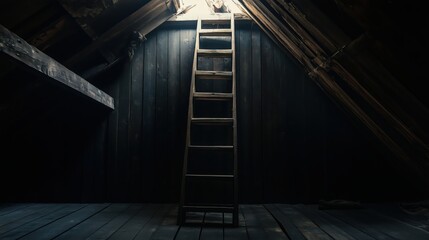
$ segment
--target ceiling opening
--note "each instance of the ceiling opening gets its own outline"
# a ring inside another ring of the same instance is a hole
[[[226,13],[243,13],[233,0],[181,0],[180,2],[182,10],[183,9],[189,6],[194,6],[190,10],[183,14],[189,17],[201,17],[219,14]]]

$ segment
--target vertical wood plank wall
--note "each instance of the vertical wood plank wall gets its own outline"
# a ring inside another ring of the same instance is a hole
[[[176,202],[179,198],[180,174],[184,148],[188,97],[195,37],[195,26],[162,27],[148,35],[146,41],[134,51],[133,58],[100,78],[94,83],[115,98],[116,110],[110,113],[93,113],[91,109],[83,111],[71,104],[56,112],[44,122],[34,126],[34,130],[10,143],[10,151],[15,152],[15,156],[2,163],[2,183],[4,194],[1,201],[75,201]],[[240,201],[245,202],[308,202],[326,198],[336,198],[378,200],[415,196],[415,191],[408,186],[407,177],[401,176],[387,164],[391,156],[382,154],[370,144],[370,138],[343,113],[306,75],[296,62],[265,35],[255,24],[241,22],[237,27],[236,37],[237,57],[237,88]],[[19,182],[19,190],[10,186],[8,180]],[[16,154],[22,147],[29,152]]]

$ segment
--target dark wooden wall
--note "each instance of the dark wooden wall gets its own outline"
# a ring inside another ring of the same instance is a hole
[[[195,38],[195,26],[178,25],[162,27],[149,35],[144,43],[135,49],[131,60],[119,65],[96,80],[95,84],[115,98],[116,110],[110,113],[99,110],[82,102],[66,101],[45,117],[29,125],[23,133],[14,136],[12,142],[9,135],[3,135],[2,140],[3,151],[12,155],[2,159],[0,180],[3,191],[1,201],[106,201],[125,202],[134,201],[157,202],[173,202],[179,199],[180,174],[183,156],[189,87]],[[238,87],[238,125],[240,202],[308,202],[329,198],[341,198],[363,200],[415,199],[423,197],[411,175],[401,174],[389,165],[391,157],[371,143],[372,139],[363,128],[343,113],[305,74],[298,64],[263,33],[257,26],[250,23],[240,23],[236,34]],[[12,187],[10,181],[18,183],[18,187]]]

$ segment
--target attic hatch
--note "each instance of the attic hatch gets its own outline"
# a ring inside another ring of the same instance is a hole
[[[235,0],[180,0],[179,2],[181,10],[191,6],[193,7],[190,10],[183,14],[180,14],[185,18],[195,18],[216,15],[225,13],[229,14],[231,13],[238,14],[238,13],[242,14],[243,13],[234,1]]]

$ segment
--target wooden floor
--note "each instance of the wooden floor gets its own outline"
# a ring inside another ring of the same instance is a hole
[[[6,204],[0,206],[0,239],[133,239],[239,239],[353,239],[360,240],[385,239],[429,240],[429,216],[422,214],[408,214],[395,205],[371,205],[359,210],[319,210],[313,205],[287,205],[283,204],[251,205],[240,205],[240,228],[234,228],[218,226],[211,223],[220,222],[229,222],[231,216],[224,216],[220,214],[205,214],[190,216],[192,221],[205,223],[200,225],[192,224],[181,226],[176,225],[177,206],[173,205],[139,204]]]

